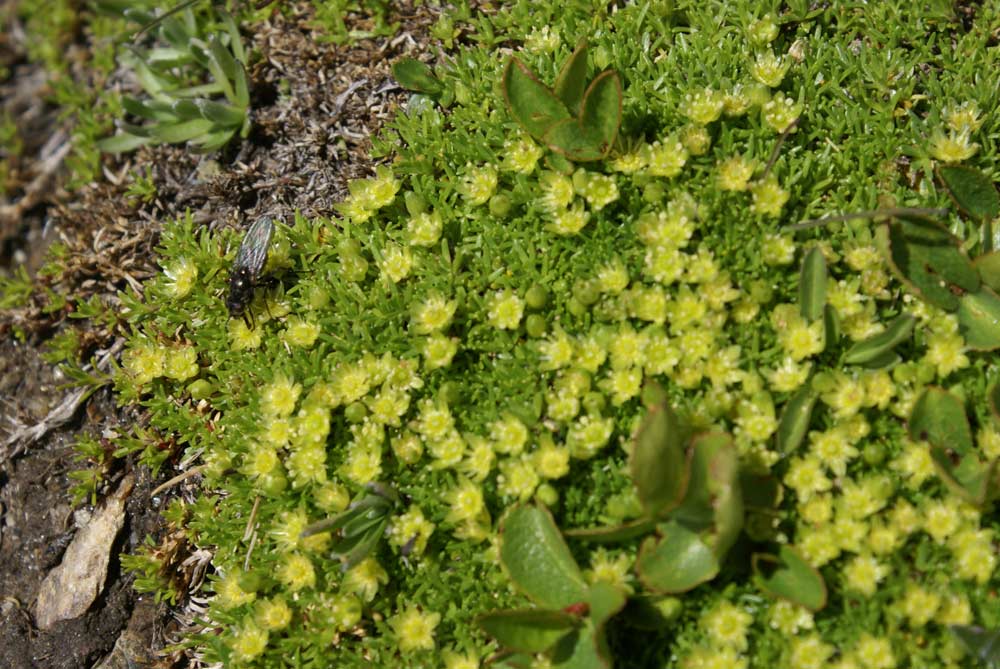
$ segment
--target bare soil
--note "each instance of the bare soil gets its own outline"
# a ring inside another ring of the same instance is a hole
[[[106,466],[97,505],[130,473],[136,481],[127,501],[125,524],[114,543],[107,581],[86,614],[43,631],[36,626],[34,609],[39,587],[95,507],[72,505],[70,472],[82,468],[73,446],[83,434],[99,440],[125,434],[145,420],[139,408],[119,408],[108,385],[84,400],[58,367],[42,358],[57,334],[76,328],[81,360],[107,363],[120,354],[124,332],[122,323],[70,319],[75,303],[96,296],[113,314],[120,305],[116,294],[130,285],[141,291],[143,280],[158,271],[154,252],[162,223],[190,210],[197,224],[243,226],[259,214],[330,216],[349,179],[372,174],[371,138],[407,98],[391,77],[391,63],[406,54],[429,60],[428,32],[440,9],[392,2],[397,34],[341,46],[319,40],[310,3],[288,3],[243,38],[256,55],[248,68],[252,79],[253,132],[216,155],[198,156],[182,147],[146,147],[129,156],[104,156],[104,179],[72,191],[65,188],[72,127],[48,101],[52,87],[43,68],[27,61],[24,29],[12,11],[0,36],[0,63],[11,75],[0,83],[1,110],[17,123],[21,147],[0,197],[0,273],[8,275],[21,265],[33,276],[34,287],[25,305],[0,311],[0,668],[170,667],[196,664],[186,653],[161,650],[179,633],[186,597],[174,609],[137,594],[115,555],[136,550],[148,534],[160,542],[165,532],[157,515],[172,495],[194,495],[194,481],[152,497],[155,487],[175,474],[181,451],[170,439],[158,445],[171,455],[157,479],[131,457]],[[125,196],[132,172],[142,173],[149,168],[158,195],[146,204]],[[60,272],[37,274],[54,240],[68,250]],[[118,71],[99,84],[132,90],[127,72]],[[80,30],[68,49],[79,54],[88,50],[86,31]],[[347,16],[349,29],[371,28],[365,16]],[[94,84],[93,74],[74,66],[71,76]],[[173,557],[178,566],[193,550],[187,546]],[[63,306],[53,293],[70,298]]]

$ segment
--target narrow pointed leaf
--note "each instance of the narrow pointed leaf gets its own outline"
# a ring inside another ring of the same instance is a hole
[[[140,136],[127,133],[120,133],[110,137],[102,139],[97,142],[97,146],[101,151],[111,153],[122,153],[131,151],[151,141],[149,137]]]
[[[915,323],[915,318],[907,313],[902,313],[894,319],[884,331],[855,344],[845,353],[844,362],[848,364],[864,364],[876,359],[881,356],[892,351],[895,346],[909,338]]]
[[[170,105],[154,100],[139,100],[130,96],[123,96],[121,102],[123,109],[130,114],[149,120],[162,121],[167,121],[174,120],[175,118],[170,109]]]
[[[859,365],[860,367],[871,370],[877,370],[888,369],[903,359],[892,350],[882,353]]]
[[[636,569],[640,580],[650,590],[660,593],[676,593],[688,591],[712,578],[718,573],[719,565],[714,553],[698,534],[675,522],[671,522],[662,527],[663,535],[660,539],[650,537],[642,544],[636,565]]]
[[[964,295],[959,301],[957,314],[960,332],[969,347],[976,350],[985,351],[991,351],[1000,348],[1000,297],[992,289],[982,285],[977,292]]]
[[[244,111],[233,106],[204,99],[196,99],[194,103],[202,116],[207,119],[223,126],[238,126],[242,125],[245,115]]]
[[[505,70],[503,80],[504,95],[513,118],[531,135],[541,140],[554,124],[571,118],[570,113],[558,97],[544,85],[516,58],[511,58]]]
[[[587,586],[579,569],[549,512],[543,508],[535,506],[518,506],[508,513],[502,524],[500,554],[501,562],[514,584],[538,605],[549,608],[560,609],[586,598]]]
[[[823,317],[824,319],[824,349],[828,351],[831,347],[836,346],[840,339],[841,331],[840,317],[832,305],[827,304],[824,309]]]
[[[649,519],[638,519],[621,525],[591,528],[580,528],[568,530],[563,534],[574,539],[596,543],[620,543],[651,532],[655,527],[657,521]]]
[[[212,35],[208,43],[209,49],[212,57],[219,66],[226,79],[229,81],[235,80],[238,65],[232,54],[222,43],[217,35]]]
[[[800,274],[799,293],[799,303],[801,316],[810,321],[815,320],[822,316],[826,302],[826,292],[827,274],[826,261],[819,247],[813,247],[806,255],[803,260]]]
[[[765,592],[803,606],[812,611],[817,611],[825,607],[827,600],[827,591],[823,577],[790,546],[781,546],[778,556],[767,554],[753,554],[752,566],[758,586]]]
[[[236,128],[232,128],[208,133],[191,141],[194,146],[193,152],[203,154],[216,150],[228,143],[236,132]]]
[[[229,42],[229,47],[232,52],[235,59],[240,63],[246,63],[246,57],[238,27],[232,15],[224,10],[220,10],[219,13],[230,39]]]
[[[776,436],[778,452],[784,454],[790,453],[796,450],[802,442],[806,435],[810,424],[813,409],[818,396],[808,381],[789,399],[783,408]]]
[[[429,65],[413,58],[404,58],[394,64],[392,68],[393,75],[397,82],[405,89],[434,97],[440,94],[443,89],[443,84],[434,74]]]
[[[170,68],[193,62],[193,60],[188,52],[183,50],[172,47],[161,47],[152,49],[145,53],[145,58],[146,62],[162,71],[165,68]]]
[[[581,106],[587,84],[588,62],[588,46],[586,41],[582,41],[564,63],[556,79],[553,89],[555,94],[563,103],[568,110],[575,116],[579,116],[581,112]]]
[[[235,79],[233,83],[234,87],[234,99],[231,101],[238,107],[245,110],[249,107],[249,94],[247,77],[245,68],[242,61],[238,61],[238,66]]]
[[[937,170],[937,175],[951,198],[960,209],[969,216],[979,221],[990,221],[1000,215],[1000,198],[992,181],[978,169],[972,167],[957,165],[940,165]]]
[[[960,241],[940,224],[930,219],[914,217],[899,217],[887,224],[890,266],[900,279],[923,300],[944,310],[955,311],[959,306],[958,295],[977,291],[980,284],[979,274],[959,247]]]
[[[346,572],[359,564],[371,554],[378,542],[383,536],[387,522],[383,521],[380,525],[361,535],[355,540],[345,540],[343,547],[339,542],[334,544],[334,551],[333,556],[340,559],[342,571]],[[348,549],[348,542],[352,545]]]
[[[559,611],[532,609],[494,612],[478,617],[478,623],[489,635],[493,637],[506,649],[527,653],[538,653],[546,651],[554,645],[563,637],[579,625],[579,620],[573,616]]]
[[[149,128],[150,135],[160,142],[173,143],[185,142],[211,131],[213,127],[213,122],[200,118],[173,124],[163,124],[155,126]]]
[[[989,669],[1000,669],[1000,629],[986,629],[982,627],[965,625],[953,625],[949,628],[961,645],[967,652],[981,662]]]
[[[194,100],[186,99],[179,99],[169,106],[179,120],[191,120],[203,117],[197,105]]]
[[[689,436],[689,432],[668,405],[664,403],[649,410],[636,434],[634,446],[630,461],[630,472],[646,516],[656,517],[678,505],[685,494],[689,470],[685,446]]]
[[[991,413],[994,419],[1000,424],[1000,382],[994,382],[987,392],[987,397]]]

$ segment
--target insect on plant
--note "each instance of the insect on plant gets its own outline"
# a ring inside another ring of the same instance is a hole
[[[243,317],[248,327],[252,329],[254,325],[253,315],[249,308],[255,289],[261,281],[261,274],[267,260],[268,250],[274,231],[274,224],[270,217],[265,216],[256,220],[245,233],[230,272],[230,285],[226,305],[231,318]]]

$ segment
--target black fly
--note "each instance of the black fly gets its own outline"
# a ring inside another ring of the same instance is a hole
[[[269,246],[275,228],[271,218],[265,216],[258,219],[250,226],[243,238],[230,272],[230,285],[226,305],[231,318],[243,317],[248,327],[253,328],[253,317],[248,307],[253,297],[255,287],[259,284],[262,271],[267,259]]]

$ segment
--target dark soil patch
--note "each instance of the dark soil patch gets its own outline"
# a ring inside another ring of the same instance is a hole
[[[120,322],[70,319],[80,302],[96,297],[112,314],[121,310],[118,292],[131,286],[141,293],[143,280],[157,271],[155,251],[161,223],[189,211],[198,224],[241,226],[259,214],[332,216],[334,203],[343,197],[349,179],[372,174],[371,139],[406,97],[391,79],[391,64],[402,55],[429,54],[427,34],[440,9],[392,2],[397,35],[343,46],[320,42],[312,26],[313,10],[309,3],[296,3],[244,34],[248,48],[261,55],[250,67],[254,111],[252,135],[214,156],[198,156],[181,147],[147,147],[124,157],[105,157],[105,179],[70,193],[61,187],[67,177],[62,162],[72,128],[44,98],[49,91],[45,71],[26,60],[22,26],[15,25],[0,38],[0,62],[10,74],[0,85],[1,110],[18,125],[20,149],[0,200],[0,274],[22,265],[34,276],[53,240],[67,248],[60,272],[35,276],[32,292],[24,304],[0,312],[0,654],[0,668],[50,668],[184,666],[194,662],[187,656],[158,651],[179,632],[174,610],[137,594],[115,555],[134,551],[148,537],[170,541],[157,516],[171,495],[193,496],[195,481],[173,486],[164,495],[150,496],[157,485],[174,474],[181,453],[170,441],[171,457],[156,481],[132,457],[113,461],[104,472],[98,503],[128,474],[136,481],[127,501],[125,524],[114,543],[106,585],[85,614],[44,631],[36,627],[34,608],[39,586],[94,510],[92,506],[72,507],[70,472],[86,466],[74,461],[74,444],[83,435],[99,438],[126,434],[143,419],[139,410],[118,408],[107,385],[83,402],[67,402],[74,392],[64,375],[42,357],[54,336],[75,328],[80,361],[119,356],[124,333]],[[131,171],[144,173],[148,167],[158,195],[146,204],[125,196]],[[112,74],[107,85],[132,90],[127,72]],[[182,583],[196,589],[201,577],[191,566]],[[365,17],[348,16],[349,28],[370,28]],[[72,49],[87,50],[86,31],[78,31]],[[172,552],[176,571],[192,549]]]

